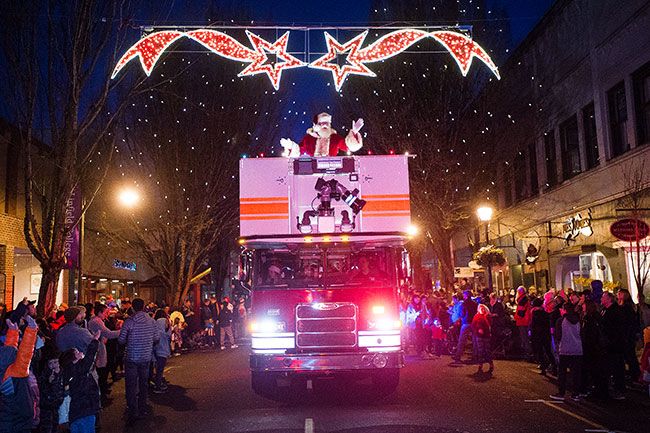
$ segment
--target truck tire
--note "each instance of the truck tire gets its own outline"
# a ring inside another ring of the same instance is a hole
[[[275,376],[271,373],[265,372],[252,372],[251,379],[251,383],[253,391],[257,394],[266,398],[273,399],[273,400],[277,399],[278,392],[277,391],[278,389]]]
[[[381,395],[389,395],[393,393],[397,390],[399,383],[400,370],[396,368],[391,368],[391,369],[372,371],[372,380],[373,384]]]

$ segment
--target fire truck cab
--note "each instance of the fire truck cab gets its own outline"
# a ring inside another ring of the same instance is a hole
[[[314,380],[339,374],[359,378],[371,377],[373,383],[388,392],[394,391],[399,383],[399,369],[404,365],[399,310],[399,289],[408,275],[410,267],[405,245],[409,238],[410,219],[408,155],[362,156],[240,159],[240,225],[243,265],[251,285],[251,314],[248,325],[251,336],[250,365],[253,391],[273,399],[285,387],[300,379]]]

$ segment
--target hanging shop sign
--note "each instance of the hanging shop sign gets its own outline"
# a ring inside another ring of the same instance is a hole
[[[610,227],[610,232],[613,236],[622,241],[633,242],[639,241],[647,237],[650,233],[650,227],[644,221],[637,219],[623,219],[613,223]]]
[[[131,47],[120,59],[114,69],[111,78],[115,78],[128,62],[137,57],[145,73],[149,76],[164,51],[181,38],[187,38],[200,44],[208,50],[226,59],[249,64],[237,75],[244,76],[266,74],[275,90],[279,89],[283,71],[294,68],[307,67],[331,72],[336,90],[340,91],[348,75],[358,75],[375,78],[375,73],[368,68],[367,64],[384,61],[403,52],[417,43],[427,39],[433,39],[449,52],[459,67],[462,75],[466,76],[475,57],[485,63],[496,77],[500,79],[498,69],[486,51],[467,35],[458,31],[442,30],[430,31],[414,28],[407,28],[393,31],[364,46],[369,30],[364,31],[346,42],[341,42],[329,33],[324,31],[327,53],[312,61],[304,61],[289,53],[287,49],[291,31],[286,32],[273,43],[246,29],[246,34],[252,47],[243,44],[232,36],[214,29],[200,29],[188,31],[167,30],[150,33]],[[337,55],[346,55],[344,66],[337,63]],[[310,52],[305,49],[304,58],[310,59]],[[269,54],[276,60],[271,63]]]
[[[113,267],[117,269],[121,269],[135,272],[137,270],[137,266],[135,262],[123,261],[124,260],[114,259],[113,266]]]
[[[579,213],[569,218],[563,225],[563,237],[567,246],[576,241],[577,237],[581,235],[587,237],[591,236],[594,233],[591,225],[592,217],[590,208],[587,212],[587,216],[584,216]]]
[[[73,189],[69,197],[66,201],[65,208],[65,215],[64,222],[67,233],[66,237],[64,241],[63,250],[65,258],[64,269],[72,269],[78,261],[79,254],[80,230],[79,223],[81,216],[81,193],[80,189],[77,185]]]

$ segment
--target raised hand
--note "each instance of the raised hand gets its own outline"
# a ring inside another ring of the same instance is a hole
[[[99,340],[99,339],[101,335],[101,330],[98,329],[94,334],[93,332],[93,339],[95,340]]]
[[[6,319],[6,323],[9,329],[12,330],[18,330],[18,325],[9,319]]]
[[[33,317],[29,315],[28,315],[26,316],[25,317],[25,321],[27,322],[27,326],[30,328],[35,329],[37,328],[37,324]]]
[[[360,118],[355,121],[354,121],[352,125],[352,129],[354,133],[359,133],[359,132],[364,125],[364,122],[362,118]]]

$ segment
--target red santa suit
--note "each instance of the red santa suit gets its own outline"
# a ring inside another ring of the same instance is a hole
[[[338,134],[335,130],[331,128],[331,116],[326,113],[320,113],[314,120],[314,126],[309,128],[299,144],[287,139],[281,140],[282,146],[285,147],[285,156],[294,157],[305,155],[317,157],[330,156],[337,156],[339,151],[348,152],[355,152],[362,148],[363,142],[361,134],[358,131],[363,124],[361,119],[356,122],[360,122],[356,132],[354,129],[355,125],[345,138]]]

